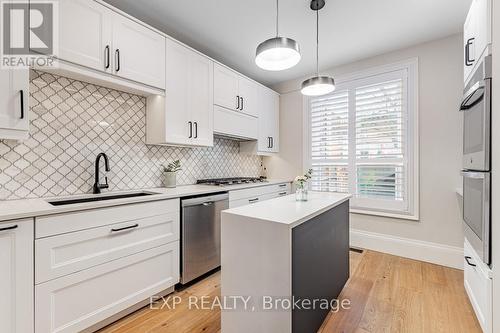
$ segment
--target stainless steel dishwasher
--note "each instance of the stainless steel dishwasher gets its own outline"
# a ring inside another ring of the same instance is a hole
[[[185,284],[220,266],[221,211],[229,208],[229,197],[227,193],[210,195],[184,199],[181,200],[182,213],[181,228],[181,283]]]

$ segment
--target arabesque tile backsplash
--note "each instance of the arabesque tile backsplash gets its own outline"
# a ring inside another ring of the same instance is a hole
[[[201,178],[241,176],[259,176],[261,161],[260,157],[240,154],[238,142],[215,137],[214,148],[183,148],[145,145],[145,98],[138,96],[55,75],[31,70],[30,75],[30,138],[21,143],[0,139],[0,200],[42,197],[88,193],[91,189],[94,181],[94,163],[97,153],[104,152],[109,156],[111,170],[108,174],[110,190],[138,189],[162,186],[161,164],[178,159],[182,162],[182,169],[178,174],[178,184],[192,184]]]

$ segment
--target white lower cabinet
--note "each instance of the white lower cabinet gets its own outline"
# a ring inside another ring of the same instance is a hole
[[[35,286],[35,323],[37,332],[79,332],[92,326],[174,285],[179,280],[179,241],[171,243],[113,261]]]
[[[18,220],[20,221],[4,222],[0,223],[0,266],[2,267],[0,271],[0,332],[11,333],[26,333],[33,332],[34,328],[33,317],[34,319],[33,306],[33,249],[33,220]]]
[[[100,327],[111,318],[126,311],[149,298],[172,287],[179,281],[180,269],[179,263],[180,259],[180,209],[179,198],[82,211],[36,218],[35,263],[35,327],[37,333],[60,332],[79,332]]]
[[[488,333],[492,333],[492,285],[491,270],[479,258],[467,240],[465,238],[464,247],[464,285],[477,318],[482,328],[483,332]]]

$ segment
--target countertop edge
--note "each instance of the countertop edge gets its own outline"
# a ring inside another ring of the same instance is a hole
[[[329,210],[338,206],[351,199],[352,195],[345,194],[345,197],[334,202],[326,206],[296,220],[290,223],[285,223],[278,221],[273,220],[260,217],[257,216],[253,217],[246,214],[240,214],[235,212],[227,211],[223,211],[222,214],[227,215],[231,215],[241,217],[247,217],[253,220],[253,221],[257,221],[265,223],[274,223],[278,225],[282,225],[283,227],[288,229],[292,229],[313,218]]]
[[[3,223],[15,220],[30,219],[37,217],[97,209],[120,206],[131,204],[159,201],[213,193],[233,191],[256,187],[268,186],[283,183],[291,183],[291,180],[276,180],[272,179],[265,183],[240,184],[233,187],[220,187],[208,185],[183,185],[173,189],[163,188],[152,188],[107,192],[120,194],[133,193],[142,191],[156,194],[149,196],[128,198],[94,202],[63,206],[53,206],[48,203],[49,200],[62,200],[87,196],[90,194],[82,194],[70,196],[53,197],[26,199],[0,201],[0,223]],[[163,193],[172,190],[178,192],[174,193]],[[9,213],[1,213],[4,208]],[[195,186],[192,191],[188,189]],[[186,189],[185,193],[182,189]],[[202,189],[199,188],[207,186]]]

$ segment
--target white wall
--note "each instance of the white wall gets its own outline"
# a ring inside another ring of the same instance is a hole
[[[419,156],[420,170],[420,222],[358,214],[351,214],[351,228],[373,233],[377,233],[453,247],[454,254],[460,256],[460,250],[463,246],[460,200],[454,190],[461,185],[460,169],[461,165],[461,143],[462,129],[461,116],[458,111],[463,89],[462,48],[462,35],[458,34],[453,36],[367,59],[325,71],[335,77],[382,65],[418,57],[419,63],[419,100],[420,152]],[[270,178],[293,177],[301,173],[303,162],[302,143],[303,99],[298,89],[302,79],[282,83],[273,88],[282,93],[280,119],[280,156],[265,158]],[[463,261],[458,257],[458,266]]]

